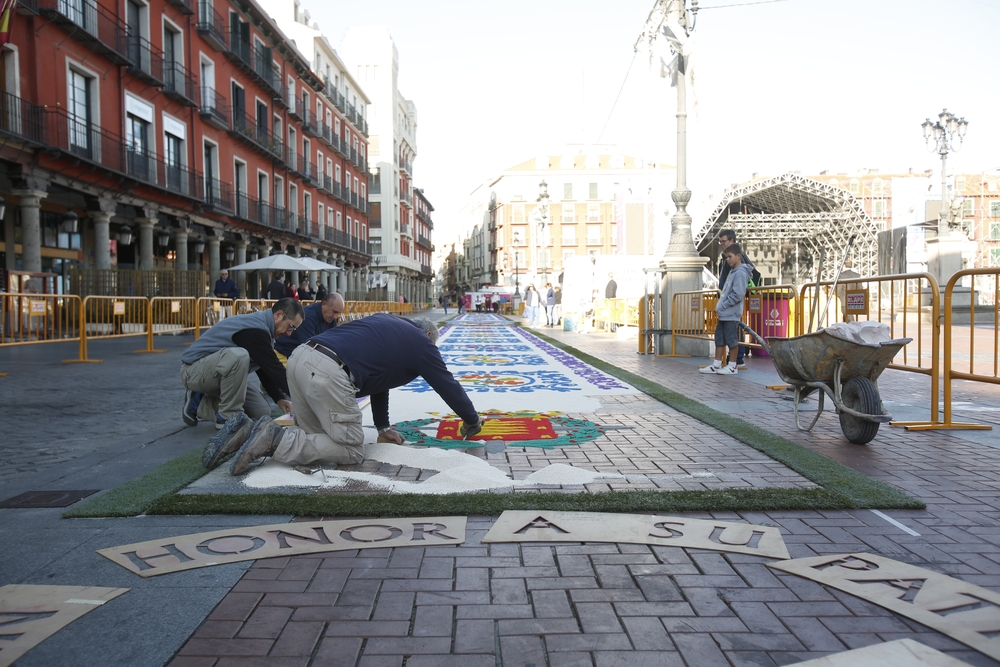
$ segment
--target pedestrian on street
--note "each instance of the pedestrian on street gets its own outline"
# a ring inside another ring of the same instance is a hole
[[[318,287],[315,291],[315,298],[317,301],[321,301],[325,300],[329,293],[324,283],[320,282]]]
[[[294,299],[283,298],[271,309],[225,318],[203,333],[182,355],[181,379],[186,391],[182,412],[183,421],[190,426],[196,426],[199,418],[215,422],[220,432],[212,442],[220,446],[242,430],[245,438],[251,424],[249,419],[271,414],[271,408],[263,394],[261,387],[285,413],[292,411],[285,371],[274,352],[274,338],[292,334],[303,321],[303,308]]]
[[[731,268],[726,260],[725,253],[728,247],[736,243],[737,239],[734,229],[724,229],[719,232],[718,238],[721,249],[717,272],[719,283],[718,289],[723,292],[731,271]],[[745,367],[745,357],[750,349],[745,345],[738,346],[737,361],[737,367]],[[749,267],[750,274],[752,278],[755,269],[753,262],[747,257],[745,253],[741,253],[741,264]]]
[[[285,297],[285,289],[277,274],[275,274],[272,281],[269,285],[267,291],[267,297],[268,299],[277,301]]]
[[[214,293],[217,298],[230,299],[238,299],[240,294],[236,281],[229,277],[229,273],[227,269],[220,270],[219,278],[215,284]]]
[[[379,442],[403,445],[404,437],[392,429],[389,415],[389,391],[421,376],[463,421],[459,434],[467,440],[481,431],[483,422],[464,389],[447,367],[436,345],[439,330],[431,321],[423,317],[408,319],[386,314],[377,314],[328,330],[295,349],[289,361],[287,376],[295,409],[295,426],[280,428],[267,416],[259,418],[235,456],[229,472],[234,475],[243,474],[254,460],[266,456],[288,465],[306,465],[319,461],[350,465],[364,461],[364,445]],[[362,414],[356,400],[357,396],[370,396],[375,429],[362,428]]]
[[[527,321],[528,326],[535,326],[538,315],[538,309],[539,295],[535,289],[533,284],[529,284],[524,295],[525,310],[524,315]]]
[[[545,306],[546,320],[546,326],[551,327],[555,326],[554,312],[556,301],[556,294],[551,283],[550,282],[546,284]]]
[[[726,283],[715,309],[718,316],[718,321],[715,332],[716,351],[714,364],[698,369],[704,374],[734,375],[738,373],[738,357],[739,326],[744,310],[744,299],[751,276],[750,266],[742,263],[742,250],[738,243],[729,243],[722,254],[729,267]],[[728,365],[722,365],[728,347]]]

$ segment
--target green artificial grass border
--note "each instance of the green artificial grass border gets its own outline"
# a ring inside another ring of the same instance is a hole
[[[844,496],[857,507],[891,509],[926,509],[926,504],[887,484],[870,478],[822,455],[747,422],[712,408],[545,335],[532,331],[534,335],[610,375],[627,382],[644,393],[685,414],[720,431],[774,459],[828,490]]]
[[[199,447],[167,462],[147,473],[69,510],[63,513],[64,518],[126,517],[139,515],[147,511],[154,502],[185,487],[208,472],[201,463],[203,449]]]
[[[712,408],[533,330],[531,333],[608,374],[622,380],[663,403],[769,456],[822,487],[811,489],[774,488],[668,492],[628,491],[597,493],[478,493],[439,495],[406,494],[390,495],[287,494],[175,494],[181,489],[208,472],[202,467],[200,448],[168,462],[146,474],[62,514],[67,518],[133,516],[144,513],[166,515],[222,514],[290,514],[300,516],[497,515],[506,510],[526,509],[626,513],[657,512],[818,510],[871,508],[886,509],[926,509],[926,504],[889,485],[867,477],[835,461],[749,423]]]

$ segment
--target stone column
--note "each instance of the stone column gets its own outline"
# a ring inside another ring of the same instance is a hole
[[[246,263],[246,251],[247,245],[245,240],[240,239],[234,242],[235,252],[235,265]],[[234,278],[243,298],[247,296],[247,286],[245,282],[245,271],[237,271]]]
[[[336,272],[335,285],[335,290],[343,294],[345,290],[346,276],[346,264],[343,257],[339,257],[337,263],[341,270]]]
[[[90,216],[93,221],[94,227],[95,261],[95,269],[107,270],[111,268],[110,235],[110,220],[113,213],[102,211],[91,211]]]
[[[14,216],[5,214],[5,218],[3,222],[4,226],[4,238],[12,240],[15,238],[15,231]],[[5,253],[5,271],[16,271],[16,256],[13,248],[13,244],[11,240],[10,245]],[[6,289],[6,285],[2,286]]]
[[[174,230],[174,239],[176,256],[175,259],[175,270],[181,271],[188,269],[188,230],[183,228],[178,228]]]
[[[47,191],[30,189],[32,190],[16,190],[12,192],[20,198],[20,213],[22,233],[22,267],[24,271],[33,272],[42,272],[41,255],[40,203],[47,195]],[[11,255],[14,251],[13,237],[10,237],[8,251]]]
[[[152,270],[154,267],[154,248],[153,250],[154,238],[153,231],[158,220],[155,209],[146,208],[144,211],[146,217],[135,218],[138,225],[139,261],[137,267],[140,270]]]
[[[207,239],[209,254],[209,263],[210,271],[209,282],[210,294],[215,281],[218,280],[221,266],[220,261],[220,237],[212,232]]]

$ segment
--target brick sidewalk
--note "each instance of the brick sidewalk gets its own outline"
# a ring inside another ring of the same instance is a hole
[[[492,524],[491,517],[470,517],[464,546],[388,549],[257,561],[181,649],[169,665],[308,665],[507,666],[782,665],[907,636],[975,666],[1000,664],[935,631],[859,599],[800,578],[770,571],[759,557],[680,548],[625,544],[482,544],[480,540]],[[753,401],[772,408],[741,412],[738,416],[904,490],[928,503],[927,511],[893,511],[891,516],[919,534],[914,537],[869,511],[723,512],[693,516],[779,527],[792,557],[866,551],[925,567],[994,590],[1000,590],[999,449],[977,445],[945,431],[917,433],[884,426],[870,446],[847,444],[832,413],[823,415],[812,433],[797,432],[786,401],[746,379],[698,376],[695,361],[635,355],[635,343],[604,335],[577,335],[543,331],[598,357],[705,403]],[[889,371],[880,385],[895,395],[919,395],[923,378]],[[966,387],[969,397],[980,400],[991,393]],[[768,363],[754,358],[752,367]],[[695,421],[688,429],[705,429]]]

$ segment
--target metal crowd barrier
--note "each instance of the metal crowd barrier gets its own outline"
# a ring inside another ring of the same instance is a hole
[[[1000,384],[1000,299],[996,298],[1000,290],[1000,269],[991,268],[959,270],[949,281],[945,289],[943,316],[944,341],[943,346],[943,374],[944,396],[943,405],[944,421],[938,422],[935,414],[930,422],[905,424],[908,430],[960,429],[967,430],[992,430],[990,425],[952,421],[952,381],[956,379]],[[956,341],[956,335],[965,333],[955,324],[955,289],[961,279],[967,276],[992,276],[992,304],[976,305],[977,293],[975,287],[969,297],[969,321],[966,341]],[[987,349],[977,356],[976,349]]]
[[[75,295],[58,295],[27,293],[0,293],[0,347],[62,342],[79,341],[82,334],[80,297]]]
[[[148,335],[150,319],[150,300],[144,297],[92,296],[86,296],[80,305],[81,319],[83,323],[79,340],[79,359],[65,360],[66,363],[98,363],[102,360],[90,359],[88,355],[89,340]],[[148,350],[136,350],[136,352],[145,352]]]
[[[203,328],[209,328],[226,317],[234,314],[233,309],[234,300],[211,297],[201,297],[197,299],[196,312],[196,325],[194,330],[194,334],[196,341],[200,336],[200,330]]]
[[[234,314],[239,315],[255,312],[271,308],[278,301],[270,299],[236,299],[233,303]]]
[[[639,319],[639,300],[620,298],[612,299],[599,299],[595,304],[594,322],[595,326],[602,325],[610,330],[611,325],[638,327]]]
[[[941,303],[939,286],[934,276],[928,273],[912,273],[885,276],[849,278],[838,283],[835,294],[831,293],[832,281],[805,284],[801,288],[801,307],[798,314],[800,332],[807,333],[837,322],[874,320],[890,326],[890,338],[913,338],[912,342],[904,347],[888,367],[929,376],[931,385],[930,408],[930,423],[937,423],[939,416],[940,372]],[[894,422],[893,426],[910,426],[927,422]]]
[[[678,356],[676,352],[676,338],[689,338],[713,341],[717,320],[715,309],[720,294],[720,290],[701,290],[699,291],[678,292],[674,294],[671,306],[671,351],[669,356]]]
[[[164,352],[164,350],[157,350],[154,346],[154,334],[170,333],[175,334],[197,330],[197,297],[152,297],[150,301],[150,325],[147,329],[147,347],[146,352]]]

